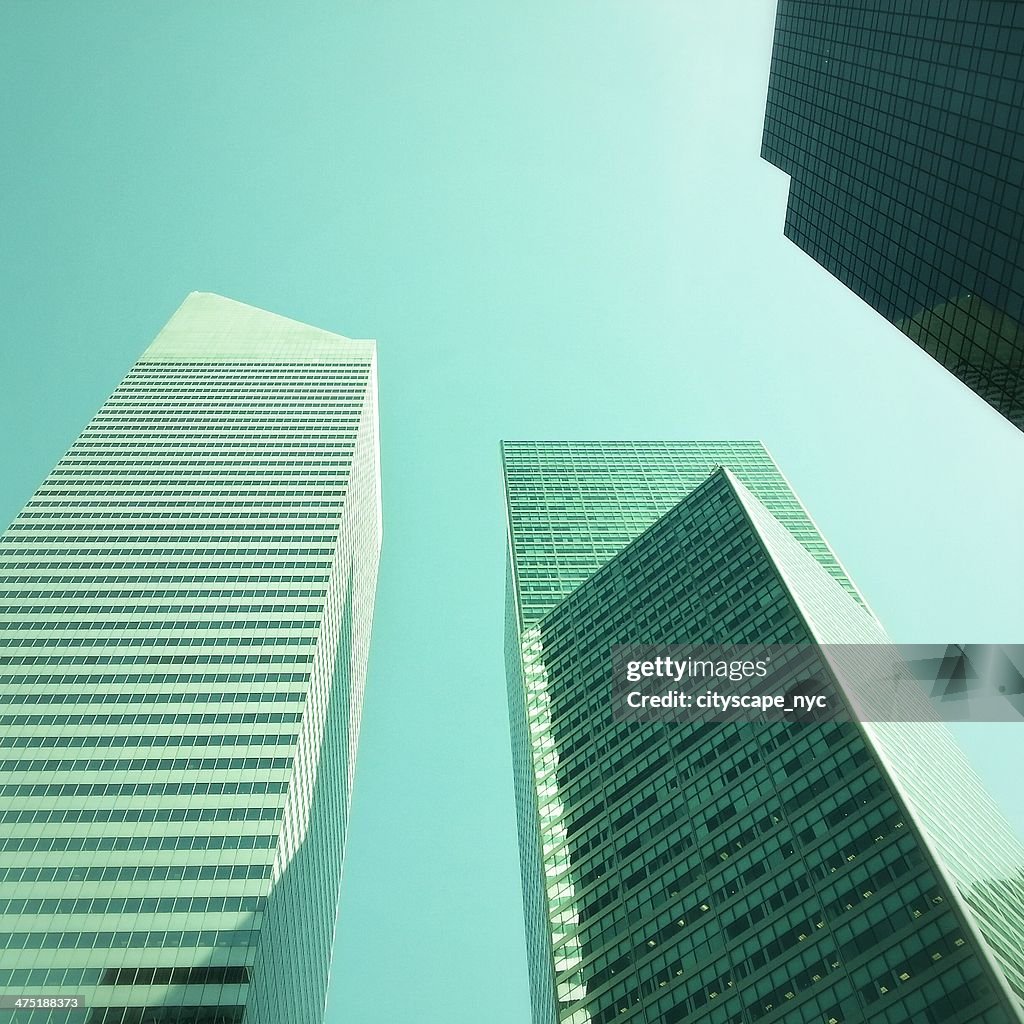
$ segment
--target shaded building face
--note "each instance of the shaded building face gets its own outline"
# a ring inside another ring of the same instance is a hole
[[[8,1001],[0,1018],[116,1024],[229,1024],[319,1020],[323,1014],[380,540],[374,348],[211,295],[192,294],[160,333],[0,539],[0,716],[3,722],[0,786],[4,831],[0,841],[0,991]],[[10,1000],[19,995],[79,996],[85,1008],[11,1013]]]
[[[770,458],[758,444],[516,444],[503,445],[509,524],[510,556],[506,658],[534,1024],[803,1022],[1020,1021],[1024,981],[1017,951],[1024,940],[1023,852],[940,725],[914,723],[729,723],[615,720],[610,692],[613,644],[794,644],[818,659],[821,644],[885,644],[884,633]],[[594,495],[610,531],[633,529],[633,536],[610,557],[585,530],[561,539],[552,531],[566,510],[583,511]],[[552,585],[564,560],[572,580],[586,558],[600,563],[560,598]],[[680,500],[660,515],[655,508],[672,486]],[[822,660],[806,669],[826,676],[834,670]],[[554,497],[551,512],[539,507],[544,493]],[[624,511],[612,528],[612,504]]]
[[[1015,2],[964,0],[882,2],[878,0],[779,0],[761,155],[792,176],[784,233],[794,242],[1017,426],[1024,428],[1024,270],[1021,245],[1024,234],[1024,73],[1024,6]]]

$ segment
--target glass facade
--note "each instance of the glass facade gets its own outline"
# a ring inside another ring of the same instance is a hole
[[[360,715],[381,533],[374,344],[344,338],[206,293],[191,294],[0,538],[0,932],[0,1020],[100,1024],[272,1024],[322,1020]],[[13,998],[80,996],[83,1009],[11,1010]]]
[[[1024,428],[1024,126],[1024,6],[1014,0],[779,0],[761,155],[792,176],[785,228],[788,237],[1017,426]]]
[[[506,633],[509,703],[534,1024],[677,1024],[935,1022],[1002,1024],[1024,1020],[1024,852],[940,724],[636,722],[613,719],[610,676],[614,644],[801,644],[813,670],[847,691],[858,667],[833,661],[820,645],[885,644],[883,631],[767,453],[759,443],[505,443],[503,447],[510,550]]]

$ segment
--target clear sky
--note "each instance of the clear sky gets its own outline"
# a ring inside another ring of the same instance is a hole
[[[772,34],[773,6],[760,0],[665,2],[423,0],[309,3],[8,0],[0,6],[0,295],[3,305],[0,519],[11,518],[189,290],[211,290],[345,335],[378,338],[386,535],[328,1021],[332,1024],[523,1024],[528,1015],[502,661],[503,523],[499,438],[762,438],[896,640],[1021,642],[1024,565],[1024,437],[782,237],[787,179],[758,156]],[[1021,775],[1023,725],[958,728],[986,781],[1024,833],[1024,804],[1013,782]]]

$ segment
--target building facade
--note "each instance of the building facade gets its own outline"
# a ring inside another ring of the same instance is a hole
[[[1024,428],[1024,68],[1024,6],[1012,0],[900,0],[779,0],[761,154],[792,177],[784,234],[1018,427]]]
[[[859,666],[837,660],[825,650],[888,649],[878,621],[760,443],[506,442],[503,446],[509,545],[506,658],[533,1024],[695,1024],[929,1022],[1008,1024],[1024,1020],[1024,852],[941,725],[935,723],[622,721],[613,716],[610,677],[615,644],[780,644],[800,646],[813,669],[844,694],[855,683]]]
[[[374,343],[344,338],[213,295],[193,292],[175,313],[0,539],[0,821],[0,999],[0,1019],[103,1024],[307,1024],[323,1017],[365,674],[381,532]],[[77,997],[83,1007],[13,1011],[18,998]]]

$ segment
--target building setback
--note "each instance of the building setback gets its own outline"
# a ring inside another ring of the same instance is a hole
[[[506,658],[533,1024],[775,1024],[895,1024],[901,1022],[1017,1024],[1024,1019],[1024,851],[940,724],[930,723],[719,723],[613,720],[610,676],[614,644],[801,644],[839,691],[848,675],[825,657],[821,645],[888,644],[878,622],[762,445],[748,442],[504,442],[503,451],[509,546]]]
[[[779,0],[761,154],[792,177],[784,234],[1012,422],[1024,429],[1024,99],[1024,6],[1014,0]]]
[[[210,294],[192,293],[127,375],[0,539],[0,800],[1,1019],[126,1024],[306,1024],[323,1018],[381,536],[374,343],[347,339]],[[11,1000],[19,995],[80,997],[87,1008],[11,1013]]]

